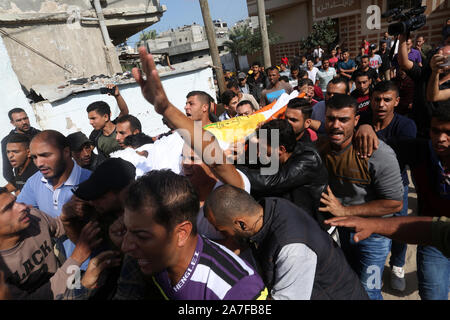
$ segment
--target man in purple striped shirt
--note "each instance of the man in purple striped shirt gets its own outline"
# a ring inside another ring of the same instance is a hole
[[[265,299],[267,295],[267,290],[261,278],[251,266],[228,249],[196,233],[196,225],[199,203],[198,198],[189,180],[168,170],[152,171],[131,184],[128,191],[125,204],[124,222],[127,229],[121,249],[132,259],[127,259],[129,265],[122,269],[127,271],[119,282],[118,294],[116,298],[130,299],[135,298],[161,298],[175,300],[242,300]],[[130,267],[133,263],[140,268],[140,272],[130,272]],[[137,277],[141,277],[143,281],[138,281]],[[143,294],[135,294],[138,290]],[[135,279],[129,279],[130,274]]]

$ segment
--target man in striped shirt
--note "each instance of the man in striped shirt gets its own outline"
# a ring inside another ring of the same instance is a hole
[[[130,257],[125,261],[122,276],[119,282],[116,298],[123,299],[161,298],[175,300],[243,300],[266,299],[267,291],[261,278],[251,266],[228,249],[198,234],[196,230],[196,222],[199,205],[198,197],[187,178],[175,174],[167,169],[160,171],[152,171],[130,185],[126,199],[124,221],[127,229],[121,249]],[[133,265],[139,267],[140,272],[133,271]]]

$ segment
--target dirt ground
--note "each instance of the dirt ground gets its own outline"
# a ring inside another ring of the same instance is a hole
[[[416,264],[416,245],[408,245],[406,256],[405,272],[406,288],[404,292],[400,292],[392,289],[390,286],[390,268],[388,264],[390,254],[387,258],[383,275],[382,295],[385,300],[421,300],[418,291],[417,269]],[[414,186],[411,182],[409,186],[408,211],[408,215],[417,215],[417,195]],[[410,176],[409,170],[408,172],[409,178]],[[449,294],[449,300],[450,298],[450,292]],[[408,180],[412,181],[411,178]]]

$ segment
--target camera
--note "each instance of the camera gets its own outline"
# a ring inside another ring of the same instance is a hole
[[[393,36],[401,34],[408,34],[412,31],[419,29],[426,24],[426,17],[423,13],[426,11],[426,6],[419,5],[406,12],[403,12],[404,7],[394,8],[382,14],[382,18],[389,18],[387,22],[397,21],[399,22],[391,23],[388,27],[388,33]]]

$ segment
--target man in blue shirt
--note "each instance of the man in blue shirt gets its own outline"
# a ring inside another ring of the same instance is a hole
[[[89,178],[91,171],[82,168],[72,159],[69,146],[66,137],[59,132],[54,130],[46,130],[37,134],[31,142],[30,147],[31,157],[39,171],[29,178],[17,199],[17,201],[33,206],[53,217],[60,216],[63,205],[73,196],[72,189],[76,187],[80,183]],[[73,243],[68,240],[64,242],[64,247],[66,256],[70,256],[75,246]]]

